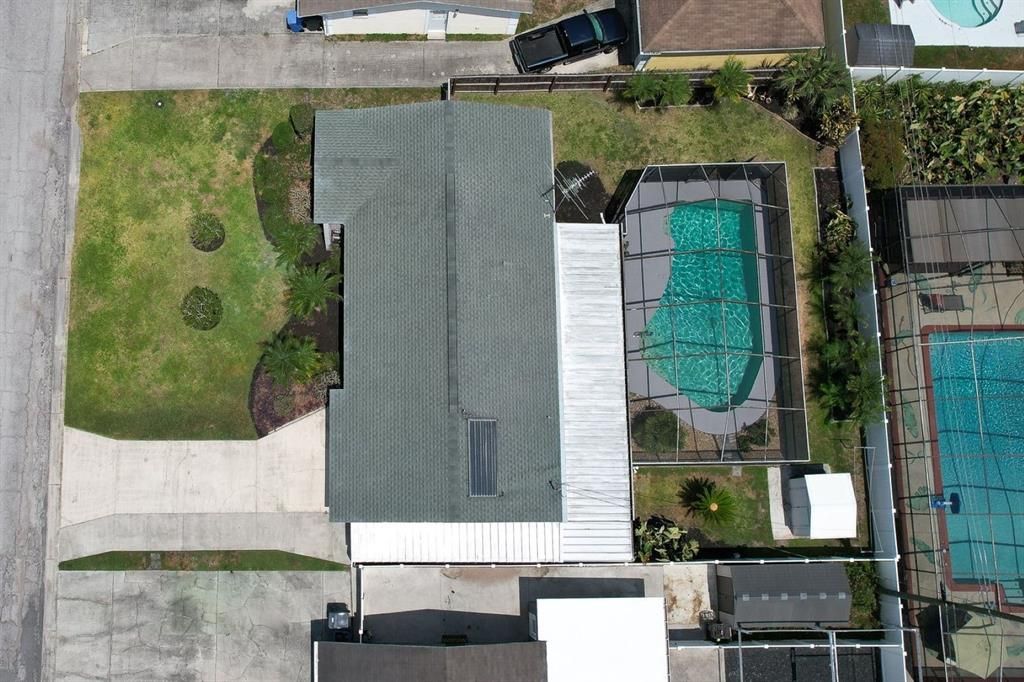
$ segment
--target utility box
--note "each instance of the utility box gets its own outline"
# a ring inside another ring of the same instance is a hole
[[[286,25],[290,31],[298,33],[303,31],[302,23],[297,14],[296,10],[288,10],[286,17]]]

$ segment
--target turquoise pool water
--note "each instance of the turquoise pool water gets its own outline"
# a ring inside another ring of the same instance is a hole
[[[997,575],[1012,603],[1024,601],[1024,481],[1024,339],[1024,331],[968,332],[934,332],[928,336],[934,403],[943,489],[946,499],[956,492],[961,498],[960,514],[946,513],[953,579],[960,581],[991,582]]]
[[[938,12],[948,20],[962,27],[969,28],[981,26],[994,19],[1001,9],[1003,0],[931,0]]]
[[[750,205],[736,202],[708,200],[677,206],[670,214],[666,225],[678,253],[672,256],[670,274],[658,308],[646,327],[644,359],[655,372],[695,403],[709,410],[723,411],[746,400],[762,363],[763,340],[761,326],[756,255],[727,250],[731,249],[756,250],[756,241],[753,211]]]

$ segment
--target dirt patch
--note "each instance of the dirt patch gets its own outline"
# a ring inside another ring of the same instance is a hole
[[[555,171],[555,201],[557,222],[565,222],[602,223],[602,213],[608,205],[610,198],[600,177],[591,167],[578,161],[565,161],[557,164]]]
[[[834,167],[828,168],[814,168],[814,176],[817,199],[817,208],[819,231],[830,219],[829,207],[838,206],[842,209],[845,209],[845,199],[843,192],[838,169]]]

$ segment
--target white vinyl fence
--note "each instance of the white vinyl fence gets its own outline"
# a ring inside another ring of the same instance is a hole
[[[894,67],[856,66],[850,68],[852,78],[856,81],[869,80],[880,76],[887,82],[896,82],[916,76],[920,76],[925,82],[960,82],[989,81],[994,85],[1024,85],[1024,71],[977,69],[919,68],[911,67]]]

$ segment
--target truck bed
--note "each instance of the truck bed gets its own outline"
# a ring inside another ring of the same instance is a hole
[[[556,63],[567,56],[566,52],[559,38],[557,28],[553,26],[549,26],[530,33],[525,34],[516,38],[515,42],[522,66],[528,70],[540,67],[550,63]]]

